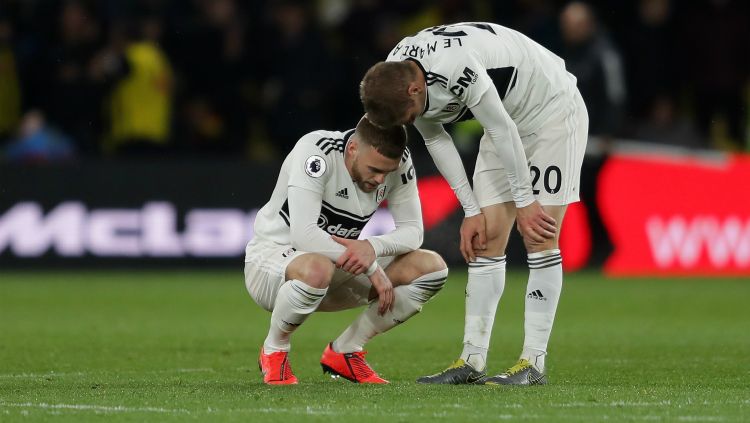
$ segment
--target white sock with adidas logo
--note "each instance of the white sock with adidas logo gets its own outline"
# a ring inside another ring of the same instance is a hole
[[[526,359],[540,371],[544,372],[544,360],[561,291],[563,275],[562,268],[562,260],[559,249],[554,249],[528,254],[528,262],[530,270],[525,299],[525,339],[521,358]]]

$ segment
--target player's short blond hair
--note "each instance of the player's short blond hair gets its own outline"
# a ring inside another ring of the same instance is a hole
[[[403,125],[393,126],[386,128],[382,128],[374,125],[368,118],[368,116],[363,116],[356,126],[355,133],[355,137],[358,141],[371,146],[382,155],[391,159],[397,159],[402,156],[406,147],[408,140],[406,129]]]
[[[389,127],[399,125],[407,112],[412,103],[408,93],[409,84],[416,79],[416,70],[406,61],[399,62],[380,62],[371,67],[364,76],[360,84],[360,97],[366,113],[370,121],[379,127]]]

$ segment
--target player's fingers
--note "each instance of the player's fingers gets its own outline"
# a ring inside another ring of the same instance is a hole
[[[359,262],[353,258],[349,259],[343,268],[343,270],[344,270],[350,273],[355,273],[355,269],[360,266]]]
[[[336,266],[339,268],[343,268],[351,256],[350,252],[346,251],[340,255],[336,262]]]
[[[460,251],[466,263],[470,262],[470,260],[468,252],[466,248],[465,242],[465,238],[462,234],[460,242]]]
[[[542,237],[546,239],[553,239],[555,236],[555,232],[546,229],[542,229],[540,233],[541,233]]]
[[[533,230],[539,235],[546,239],[554,238],[556,231],[556,226],[552,225],[547,222],[543,220],[533,225]]]
[[[464,237],[464,247],[466,251],[466,255],[468,259],[469,262],[473,262],[475,259],[475,253],[471,241],[473,237],[470,235]]]
[[[467,264],[468,262],[469,264],[470,260],[468,256],[464,250],[465,249],[461,248],[461,252],[462,256]]]
[[[350,257],[346,257],[342,256],[336,261],[336,266],[337,268],[346,270],[346,266],[349,262]]]
[[[387,311],[387,300],[386,295],[382,294],[379,297],[379,303],[378,314],[382,316],[383,314],[384,316],[386,309]]]
[[[545,241],[544,237],[539,234],[535,231],[533,227],[529,227],[524,231],[523,235],[531,240],[536,243],[541,243]]]
[[[555,225],[550,223],[546,221],[544,221],[539,225],[545,230],[553,233],[557,232],[557,229]]]
[[[394,299],[393,295],[393,291],[394,290],[390,289],[386,291],[386,301],[383,313],[386,313],[387,311],[392,310]]]
[[[472,237],[472,247],[475,252],[479,250],[483,250],[482,245],[481,247],[479,239],[478,237],[474,237],[473,239]]]
[[[484,231],[479,231],[477,235],[479,246],[482,249],[486,249],[486,232]]]
[[[544,212],[541,216],[543,221],[551,225],[556,226],[556,220],[551,216],[545,213]]]
[[[538,232],[548,239],[554,238],[555,235],[557,231],[556,227],[546,222],[543,222],[540,226],[539,224]]]
[[[336,242],[342,245],[348,245],[348,239],[341,238],[337,236],[333,235],[330,237]]]

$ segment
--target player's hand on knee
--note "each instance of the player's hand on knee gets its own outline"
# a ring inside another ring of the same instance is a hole
[[[340,256],[336,262],[337,267],[351,274],[358,275],[366,271],[376,258],[374,249],[370,243],[366,240],[353,240],[332,236],[334,241],[346,247],[346,251]]]
[[[486,244],[482,244],[478,235],[477,236],[476,234],[472,240],[472,247],[475,254],[479,254],[480,255],[484,254],[484,253],[486,249]]]
[[[369,278],[378,295],[379,301],[378,310],[378,314],[382,316],[389,310],[392,310],[394,299],[394,289],[392,283],[382,268],[378,267],[376,271]]]
[[[475,260],[476,254],[474,244],[476,244],[478,250],[482,250],[486,248],[486,226],[484,214],[481,213],[475,216],[467,217],[464,219],[460,229],[460,250],[466,262],[471,262]]]
[[[533,203],[525,207],[517,208],[517,228],[521,235],[531,243],[542,243],[548,239],[552,239],[557,235],[556,220],[546,213],[541,205],[536,200]]]

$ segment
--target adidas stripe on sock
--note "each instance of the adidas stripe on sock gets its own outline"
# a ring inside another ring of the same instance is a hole
[[[264,352],[269,353],[279,351],[290,351],[290,335],[305,321],[307,317],[315,311],[327,292],[327,288],[320,289],[312,287],[299,280],[290,280],[282,285],[277,293],[268,334],[264,344]]]
[[[373,301],[333,343],[333,349],[337,352],[349,352],[362,351],[366,343],[375,336],[389,330],[399,324],[404,322],[420,311],[422,306],[441,290],[448,275],[448,268],[438,271],[423,275],[407,285],[398,286],[394,290],[394,301],[392,310],[387,311],[382,317],[378,313],[378,300]]]
[[[544,361],[562,286],[562,260],[559,249],[528,254],[529,276],[527,286],[525,302],[525,337],[523,351],[521,357],[526,359],[535,364],[539,371],[544,371]]]

